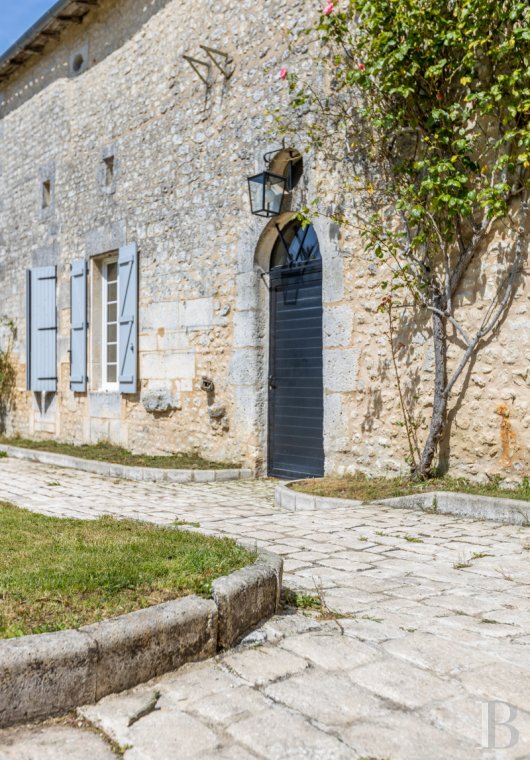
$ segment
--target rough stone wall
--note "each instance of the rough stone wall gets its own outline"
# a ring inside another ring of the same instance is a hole
[[[3,297],[1,312],[15,319],[19,332],[14,354],[18,373],[16,403],[7,421],[9,431],[76,442],[108,439],[137,451],[155,452],[200,450],[207,458],[260,465],[266,459],[268,294],[259,268],[266,269],[271,239],[263,221],[250,216],[245,177],[262,168],[262,153],[277,146],[267,111],[286,104],[285,85],[278,80],[279,66],[308,67],[303,48],[289,54],[287,32],[305,27],[315,4],[306,0],[279,3],[154,0],[105,0],[79,25],[72,28],[4,86],[0,126],[2,178],[1,191],[0,279]],[[325,427],[326,471],[340,473],[359,469],[372,473],[404,471],[407,454],[383,317],[377,313],[381,274],[364,253],[359,239],[321,218],[315,222],[323,257]],[[481,477],[497,473],[517,479],[530,469],[530,294],[526,267],[511,312],[465,376],[465,393],[452,420],[450,444],[443,449],[453,473]],[[69,264],[73,258],[97,256],[131,242],[138,244],[140,267],[140,388],[136,397],[97,392],[74,394],[68,389],[70,309]],[[25,391],[24,271],[27,266],[58,265],[59,353],[59,394],[41,400]],[[401,366],[418,414],[427,420],[431,401],[432,363],[428,324],[403,325]],[[318,196],[324,204],[333,204],[339,179],[322,163],[306,155],[304,175],[291,200],[292,210]],[[467,274],[461,309],[483,309],[491,296],[502,238],[491,243],[489,259]],[[234,74],[227,80],[212,65],[212,85],[208,90],[181,56],[205,57],[200,44],[222,49],[233,57]],[[89,67],[77,76],[70,76],[71,59],[79,49],[88,54]],[[111,187],[104,187],[104,158],[114,156],[115,177]],[[51,205],[40,209],[41,185],[46,178],[51,184]],[[215,380],[215,394],[200,390],[202,375]]]
[[[31,435],[45,434],[76,442],[108,438],[137,450],[201,450],[206,457],[229,460],[252,459],[248,426],[234,424],[234,375],[240,370],[230,364],[234,339],[233,313],[236,302],[236,256],[241,231],[252,224],[247,197],[246,176],[261,168],[261,156],[270,146],[267,131],[272,120],[264,115],[266,105],[277,106],[282,88],[277,76],[289,28],[304,21],[303,1],[282,8],[269,3],[159,2],[147,6],[139,0],[109,0],[93,11],[83,24],[67,31],[58,42],[5,86],[2,125],[3,200],[1,265],[4,300],[2,311],[16,319],[20,331],[15,354],[19,369],[16,408],[9,420],[9,430]],[[70,306],[69,301],[69,262],[75,258],[102,254],[132,240],[138,244],[140,267],[140,392],[135,398],[106,393],[73,394],[68,390]],[[59,393],[43,415],[31,395],[23,390],[25,366],[24,269],[43,264],[58,264],[59,353]],[[212,66],[209,91],[181,56],[205,57],[200,44],[222,49],[232,55],[234,74],[228,81]],[[77,49],[88,48],[90,65],[80,76],[69,76],[68,63]],[[103,157],[114,154],[115,182],[111,192],[101,187]],[[44,212],[40,209],[40,184],[50,176],[53,202]],[[165,400],[173,409],[166,412],[146,412],[155,399]],[[202,375],[215,380],[215,394],[207,394],[199,388]]]
[[[332,380],[327,382],[326,401],[329,435],[326,448],[326,465],[329,472],[345,473],[359,470],[373,474],[401,473],[407,470],[408,446],[404,430],[389,339],[388,316],[377,312],[384,292],[380,285],[389,276],[377,259],[363,251],[362,241],[353,233],[346,231],[338,244],[343,260],[343,294],[326,309],[324,317],[325,342],[331,347],[326,361]],[[452,475],[485,481],[499,477],[507,483],[516,483],[530,474],[530,301],[528,258],[517,281],[515,297],[498,329],[484,341],[455,386],[449,405],[449,425],[440,447],[440,465]],[[416,437],[420,449],[426,436],[432,410],[434,363],[430,317],[403,308],[396,316],[396,328],[393,337],[399,373],[406,403],[418,425]],[[509,243],[500,224],[467,273],[455,301],[458,308],[457,317],[470,335],[477,330],[504,279],[510,256]],[[465,347],[456,332],[449,334],[448,363],[449,375],[461,359]],[[326,188],[322,187],[319,196],[326,199]],[[334,201],[328,189],[328,203]]]

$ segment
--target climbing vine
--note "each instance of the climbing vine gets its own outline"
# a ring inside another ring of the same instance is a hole
[[[16,339],[16,327],[14,321],[3,315],[0,319],[0,326],[5,334],[5,340],[4,345],[0,350],[0,420],[3,426],[7,411],[12,401],[12,397],[16,382],[16,370],[12,360],[12,351],[14,343]]]
[[[412,428],[407,430],[413,469],[420,478],[434,473],[439,442],[446,431],[450,398],[461,392],[458,382],[485,341],[501,324],[518,286],[527,249],[526,236],[530,181],[530,8],[527,2],[508,0],[342,0],[326,3],[315,25],[303,33],[311,63],[307,74],[283,68],[279,76],[288,82],[291,117],[278,117],[278,127],[283,132],[304,130],[309,145],[339,165],[348,178],[330,214],[338,224],[359,228],[366,250],[382,268],[382,307],[393,321],[401,308],[419,318],[429,315],[434,357],[433,405],[427,433],[416,453]],[[462,284],[471,264],[487,256],[494,235],[503,233],[503,254],[497,266],[496,291],[484,309],[464,321],[458,306]],[[460,351],[455,362],[447,363],[448,341]],[[348,196],[362,199],[354,214],[349,213]],[[308,216],[319,212],[314,208],[303,211]]]

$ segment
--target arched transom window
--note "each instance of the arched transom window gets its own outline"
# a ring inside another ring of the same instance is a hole
[[[318,239],[312,224],[303,225],[299,220],[293,220],[282,229],[278,229],[278,236],[271,253],[270,268],[285,266],[299,266],[311,261],[319,260],[321,257]]]

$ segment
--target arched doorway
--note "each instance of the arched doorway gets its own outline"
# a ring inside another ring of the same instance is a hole
[[[313,225],[304,226],[294,218],[282,229],[277,227],[278,234],[270,257],[270,334],[268,416],[268,475],[288,479],[323,476],[324,472],[323,425],[323,347],[322,324],[322,266],[319,243]]]

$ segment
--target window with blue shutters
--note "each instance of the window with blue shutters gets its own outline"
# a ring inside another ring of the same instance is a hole
[[[87,388],[87,265],[84,259],[73,260],[71,267],[71,319],[70,342],[70,387],[73,392],[85,392]]]
[[[57,391],[57,318],[56,295],[57,274],[55,266],[35,268],[27,271],[26,280],[26,318],[27,386],[28,390],[53,392]]]
[[[112,393],[133,394],[137,392],[138,376],[138,352],[137,348],[138,332],[138,265],[136,244],[130,244],[114,252],[91,258],[89,271],[90,323],[88,332],[89,352],[89,390]]]

